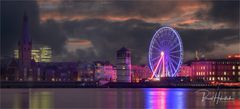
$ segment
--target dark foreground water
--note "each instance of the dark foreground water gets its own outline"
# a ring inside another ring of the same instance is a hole
[[[117,108],[126,109],[137,109],[141,108],[156,109],[184,109],[188,108],[193,109],[200,109],[204,108],[211,109],[220,109],[224,108],[233,109],[240,109],[240,89],[220,89],[220,97],[231,97],[231,100],[219,100],[218,102],[216,98],[214,102],[212,99],[207,100],[203,99],[203,92],[198,89],[169,88],[140,88],[134,89],[128,88],[122,89],[108,88],[104,88],[74,89],[63,89],[57,88],[55,89],[1,89],[1,109],[24,109],[28,108],[33,109],[81,109],[79,108],[88,109],[95,109],[93,108],[102,109],[113,109]],[[209,91],[208,95],[209,98],[218,92],[216,89],[204,89],[205,91]]]

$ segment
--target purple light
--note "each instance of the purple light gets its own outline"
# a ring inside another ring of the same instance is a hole
[[[162,27],[155,33],[151,41],[149,49],[149,64],[153,74],[150,79],[164,77],[174,77],[178,71],[180,66],[182,63],[183,52],[183,48],[180,36],[179,35],[175,30],[169,27]]]

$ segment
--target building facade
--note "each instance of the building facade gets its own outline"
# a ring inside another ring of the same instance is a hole
[[[128,49],[124,47],[122,48],[121,49],[117,51],[117,61],[116,65],[117,71],[117,82],[131,82],[131,53],[129,49],[128,51]]]
[[[229,58],[227,59],[223,59],[205,60],[201,60],[192,62],[191,66],[192,70],[192,73],[191,78],[194,80],[201,80],[209,82],[240,82],[240,59],[233,58]]]
[[[144,65],[132,65],[132,73],[131,78],[132,76],[132,82],[138,82],[136,83],[147,80],[151,77],[152,73],[149,67],[150,66]]]
[[[188,65],[181,65],[179,72],[177,73],[177,77],[191,77],[192,75],[192,67]]]
[[[98,80],[103,80],[107,81],[116,82],[117,77],[116,72],[116,67],[108,62],[95,61],[94,63],[95,67],[95,79]]]

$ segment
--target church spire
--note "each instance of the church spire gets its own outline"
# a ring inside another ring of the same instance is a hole
[[[29,35],[28,19],[27,15],[25,14],[27,13],[24,13],[23,20],[22,36],[22,37],[19,44],[19,59],[21,63],[24,67],[30,67],[31,65],[31,55],[32,45]]]
[[[25,43],[29,43],[30,42],[29,37],[29,32],[28,21],[28,17],[26,13],[24,13],[23,24],[23,31],[22,42]]]

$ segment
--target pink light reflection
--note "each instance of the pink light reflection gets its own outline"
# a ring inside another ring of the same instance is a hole
[[[157,65],[153,72],[153,74],[150,79],[152,79],[154,76],[156,72],[156,70],[157,70],[162,59],[162,55],[161,57],[158,61]]]

